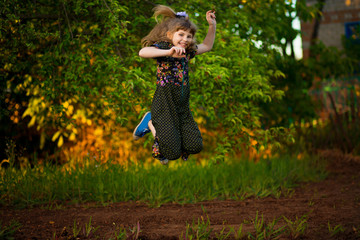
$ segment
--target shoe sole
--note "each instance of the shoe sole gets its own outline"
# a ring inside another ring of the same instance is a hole
[[[159,162],[163,165],[167,165],[169,162],[169,160],[167,159],[163,160],[162,160]]]
[[[144,119],[150,111],[146,112],[141,120],[134,130],[133,133],[133,138],[135,141],[141,138],[141,137],[136,136],[135,134],[138,128]]]

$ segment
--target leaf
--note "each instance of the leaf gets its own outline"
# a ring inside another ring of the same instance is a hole
[[[36,116],[33,116],[29,123],[28,122],[28,127],[30,127],[34,125],[36,120]]]
[[[63,145],[63,136],[60,136],[57,146],[60,147]]]
[[[61,130],[58,131],[53,135],[52,140],[53,142],[58,138],[61,133]]]
[[[69,139],[71,141],[75,141],[76,140],[76,136],[75,133],[71,133]]]
[[[43,131],[41,132],[40,141],[40,149],[43,149],[45,144],[46,136],[45,132]]]
[[[24,112],[22,116],[22,118],[24,118],[29,115],[30,116],[32,112],[30,108],[27,108]]]

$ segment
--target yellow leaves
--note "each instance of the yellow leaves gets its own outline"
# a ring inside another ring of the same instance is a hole
[[[251,139],[250,142],[251,146],[255,146],[259,143],[254,139]]]
[[[62,104],[65,109],[67,109],[69,105],[69,103],[67,101]]]
[[[99,136],[103,135],[103,131],[102,128],[99,127],[98,126],[94,132],[94,135],[98,137]]]
[[[196,122],[201,125],[205,123],[207,121],[201,116],[200,116],[196,118]]]
[[[253,131],[249,130],[250,129],[243,128],[242,130],[248,134],[250,136],[254,136],[254,135]]]
[[[69,106],[66,113],[67,115],[68,116],[72,115],[74,110],[74,109],[73,105],[69,105]]]
[[[137,113],[140,113],[142,109],[143,108],[139,105],[135,105],[134,108]]]
[[[63,145],[64,141],[64,139],[62,135],[62,130],[57,131],[54,135],[53,134],[52,141],[55,142],[57,138],[58,140],[59,138],[57,146],[60,147]]]
[[[74,110],[74,106],[69,104],[73,101],[71,99],[67,101],[66,101],[63,103],[62,104],[65,110],[65,114],[69,117],[73,114]]]
[[[91,49],[88,48],[87,50],[88,54],[90,57],[90,65],[93,65],[96,59],[96,58],[93,53]]]
[[[31,112],[31,108],[27,108],[24,112],[22,118],[24,118],[29,115],[31,115],[32,111]]]
[[[29,123],[28,122],[28,127],[32,127],[35,123],[36,119],[36,115],[34,115],[31,119]]]
[[[10,63],[6,63],[4,67],[4,70],[9,71],[11,70],[12,64]]]
[[[19,118],[15,116],[11,116],[10,119],[12,121],[16,124],[17,122],[18,124]]]
[[[95,61],[96,58],[94,57],[93,56],[90,60],[90,65],[93,65]]]
[[[25,87],[27,87],[32,81],[32,76],[31,76],[27,74],[23,77],[25,77],[24,86]]]
[[[36,86],[33,90],[33,95],[38,95],[40,91],[40,90],[39,86]]]
[[[61,132],[61,130],[58,131],[53,135],[52,140],[53,142],[60,136]]]
[[[318,123],[316,119],[315,118],[312,122],[313,126],[316,126],[317,124]]]
[[[64,139],[63,141],[63,136],[60,136],[57,146],[60,147],[63,145]]]
[[[96,158],[99,161],[105,162],[109,159],[113,159],[114,162],[125,163],[132,155],[134,159],[143,159],[147,155],[152,156],[149,149],[138,151],[138,146],[135,150],[133,147],[133,142],[129,141],[131,138],[132,132],[125,128],[118,125],[112,120],[104,122],[99,120],[96,125],[94,124],[88,125],[88,123],[92,123],[93,119],[86,119],[84,124],[81,119],[80,112],[76,119],[76,128],[74,127],[70,130],[68,130],[69,136],[68,141],[72,141],[72,145],[67,145],[63,144],[62,153],[69,161],[69,165],[73,164],[74,159],[84,159],[84,157]],[[81,112],[85,113],[86,109]],[[111,134],[115,132],[118,134]],[[64,136],[64,142],[65,140],[65,134]]]
[[[47,104],[43,102],[43,100],[42,98],[38,98],[32,97],[29,102],[28,107],[24,112],[22,116],[22,118],[25,118],[27,116],[33,117],[28,125],[30,127],[34,125],[35,124],[36,116],[37,115],[44,110],[47,106]]]
[[[75,141],[76,139],[76,134],[74,132],[70,134],[69,140],[71,141]]]
[[[98,28],[98,24],[94,24],[96,25],[92,25],[90,28],[90,30],[97,29]]]
[[[89,55],[89,56],[93,56],[93,52],[91,51],[92,50],[88,48],[87,51]]]
[[[315,18],[315,13],[311,11],[310,10],[310,14],[312,18]]]

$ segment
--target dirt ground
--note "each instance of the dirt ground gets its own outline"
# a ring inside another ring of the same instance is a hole
[[[3,225],[14,219],[21,223],[21,228],[15,233],[15,239],[53,239],[54,233],[62,234],[61,239],[68,239],[72,236],[74,221],[78,222],[80,226],[84,226],[91,219],[91,226],[99,227],[94,234],[101,239],[114,239],[116,229],[121,226],[127,229],[132,228],[138,223],[140,227],[140,239],[178,239],[186,227],[186,223],[192,223],[193,219],[206,218],[203,209],[207,212],[212,228],[218,232],[225,226],[231,226],[237,229],[243,222],[243,232],[253,232],[254,228],[251,220],[255,219],[256,213],[263,214],[265,222],[270,222],[276,218],[280,218],[284,216],[289,219],[294,220],[308,214],[308,224],[305,235],[297,239],[360,239],[360,160],[339,154],[328,154],[324,151],[323,156],[329,159],[329,168],[330,174],[326,180],[316,183],[305,183],[296,188],[293,193],[286,197],[257,199],[252,198],[241,201],[211,201],[193,204],[165,204],[158,208],[150,208],[146,204],[133,202],[123,202],[111,204],[107,206],[96,206],[92,204],[85,204],[77,206],[63,206],[59,209],[50,210],[43,207],[21,210],[4,208],[0,208],[1,220]],[[343,228],[336,236],[331,236],[329,229],[329,223],[332,228],[336,226]],[[285,221],[279,220],[279,226],[284,225]],[[234,235],[230,235],[230,239],[234,239]],[[286,237],[281,239],[290,239]]]

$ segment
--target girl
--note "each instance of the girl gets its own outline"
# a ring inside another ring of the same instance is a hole
[[[210,51],[212,49],[215,38],[216,26],[215,11],[208,11],[206,14],[206,19],[209,25],[208,32],[202,44],[196,45],[195,39],[196,27],[189,19],[185,11],[176,13],[170,8],[166,6],[160,5],[154,8],[154,12],[155,17],[162,15],[163,19],[147,36],[142,39],[143,48],[139,51],[139,56],[145,58],[155,58],[157,61],[157,87],[154,95],[151,109],[151,113],[147,112],[139,124],[135,129],[133,135],[136,140],[151,131],[155,139],[153,147],[153,157],[158,159],[163,164],[167,164],[169,160],[173,160],[177,159],[181,156],[183,160],[187,160],[189,155],[199,153],[202,149],[203,144],[201,135],[197,125],[193,118],[189,108],[190,85],[189,78],[189,60],[197,55]]]

